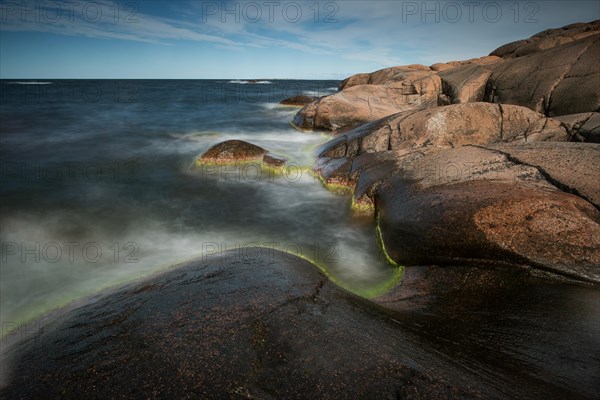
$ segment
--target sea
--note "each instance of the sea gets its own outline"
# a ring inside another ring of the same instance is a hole
[[[199,258],[205,260],[234,252],[242,260],[260,251],[280,250],[307,258],[343,288],[365,297],[375,296],[401,279],[400,269],[388,263],[378,241],[374,220],[352,216],[349,196],[330,192],[310,172],[317,148],[332,137],[322,132],[301,132],[289,125],[298,108],[278,105],[282,99],[296,95],[321,96],[337,92],[338,81],[308,80],[0,80],[0,313],[3,335],[52,311],[118,286]],[[234,166],[195,166],[195,159],[211,146],[231,138],[249,141],[287,159],[287,167],[278,172],[251,163]]]

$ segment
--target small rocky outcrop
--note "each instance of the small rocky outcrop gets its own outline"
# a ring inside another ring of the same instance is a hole
[[[294,118],[294,125],[301,129],[323,129],[335,131],[346,129],[396,113],[420,108],[433,107],[438,105],[442,87],[441,78],[432,72],[415,69],[404,69],[394,70],[392,75],[376,76],[376,80],[385,79],[385,84],[370,84],[349,86],[342,91],[330,96],[326,96],[315,102],[306,105]]]
[[[281,103],[278,103],[282,105],[295,106],[303,106],[307,104],[317,100],[319,98],[314,96],[298,95],[299,96],[295,96],[287,98],[279,102]]]
[[[241,161],[255,161],[262,160],[263,157],[268,151],[251,143],[240,140],[227,140],[213,146],[200,156],[197,161],[207,163],[233,163]]]
[[[272,167],[280,167],[284,165],[287,160],[280,156],[269,153],[266,149],[248,142],[237,140],[227,140],[211,147],[196,160],[196,165],[207,164],[234,164],[242,162],[260,162]]]
[[[442,70],[439,74],[443,84],[443,91],[453,103],[457,103],[480,102],[484,100],[486,85],[489,78],[492,72],[490,68],[477,64],[464,64],[466,65],[457,66],[450,69]]]

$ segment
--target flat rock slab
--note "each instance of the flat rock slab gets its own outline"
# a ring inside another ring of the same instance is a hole
[[[565,191],[577,194],[590,202],[600,209],[600,145],[589,143],[575,143],[567,142],[561,143],[538,142],[515,145],[511,144],[496,144],[484,146],[487,148],[497,150],[508,156],[513,162],[530,165],[539,169],[548,180]]]
[[[588,363],[590,350],[597,349],[597,337],[574,330],[564,343],[577,343],[567,359],[558,361],[551,375],[539,377],[538,373],[548,359],[534,356],[542,350],[545,355],[558,346],[555,342],[545,341],[545,331],[535,331],[535,340],[522,342],[528,331],[522,332],[511,343],[510,327],[502,318],[495,327],[493,318],[485,329],[507,329],[503,343],[490,342],[479,351],[487,332],[472,331],[462,354],[456,354],[457,346],[447,343],[460,339],[448,330],[442,340],[434,335],[436,324],[421,327],[423,312],[401,314],[396,306],[384,307],[347,293],[331,283],[312,264],[293,256],[265,249],[248,249],[207,260],[199,260],[137,283],[126,286],[59,318],[41,334],[19,343],[4,355],[12,380],[1,392],[3,398],[18,399],[75,398],[98,399],[115,398],[292,399],[438,399],[480,398],[491,399],[519,398],[582,398],[599,393],[597,383],[589,384],[594,373]],[[519,357],[510,353],[497,363],[491,355],[499,347],[512,347]],[[554,324],[565,307],[548,307],[547,323]],[[480,292],[469,300],[485,309],[486,293]],[[594,319],[598,316],[596,303],[586,310]],[[460,328],[460,307],[452,314]],[[574,316],[584,312],[574,302]],[[585,354],[579,354],[582,345],[590,345]],[[496,297],[498,301],[511,302],[511,298]],[[439,314],[429,321],[447,318]]]

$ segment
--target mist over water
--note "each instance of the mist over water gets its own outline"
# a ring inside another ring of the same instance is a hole
[[[336,81],[275,81],[254,85],[244,81],[71,81],[28,84],[0,81],[1,202],[0,206],[1,262],[0,294],[2,323],[23,323],[74,300],[84,298],[112,285],[127,282],[202,255],[217,255],[224,250],[237,250],[241,257],[251,257],[256,245],[299,254],[315,262],[343,286],[363,294],[397,277],[397,270],[386,263],[376,241],[374,224],[350,218],[349,199],[329,192],[305,170],[314,162],[313,148],[329,139],[325,134],[298,132],[288,125],[296,109],[276,105],[283,98],[301,94],[324,95],[335,91]],[[194,159],[211,146],[229,138],[250,141],[288,159],[290,167],[282,176],[250,166],[191,169]]]

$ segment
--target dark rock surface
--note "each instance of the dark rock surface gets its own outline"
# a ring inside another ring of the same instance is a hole
[[[571,114],[557,117],[555,118],[563,123],[571,133],[575,140],[585,142],[596,143],[600,143],[600,112],[594,112],[592,113],[585,113]]]
[[[317,100],[319,98],[318,97],[302,95],[297,95],[299,96],[294,96],[280,101],[280,104],[285,105],[299,106],[303,106],[307,104]]]
[[[284,158],[280,156],[269,154],[265,154],[263,157],[263,162],[268,165],[274,167],[279,167],[283,166],[286,162],[287,160]]]
[[[520,398],[545,399],[573,399],[594,398],[600,393],[597,364],[598,291],[565,283],[558,285],[519,271],[487,270],[478,275],[474,269],[449,271],[433,267],[408,270],[404,283],[393,292],[373,303],[350,294],[334,286],[311,264],[296,257],[266,249],[251,249],[246,253],[228,253],[219,258],[196,261],[119,289],[53,321],[52,328],[13,347],[4,357],[12,358],[9,385],[1,390],[3,399],[205,398],[252,399],[459,399],[470,398],[493,399]]]

